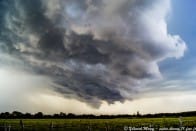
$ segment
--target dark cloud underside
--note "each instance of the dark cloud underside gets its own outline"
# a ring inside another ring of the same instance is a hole
[[[73,98],[86,102],[96,107],[100,105],[101,101],[106,101],[110,103],[117,101],[123,101],[127,99],[132,99],[132,95],[138,91],[138,87],[142,86],[142,81],[151,80],[160,76],[158,65],[159,61],[169,57],[178,57],[182,56],[186,48],[185,43],[181,40],[179,36],[171,36],[164,27],[164,19],[168,9],[157,10],[156,6],[160,6],[160,1],[151,1],[147,2],[144,0],[126,0],[120,1],[114,0],[82,0],[19,0],[15,1],[9,0],[0,0],[0,48],[1,54],[7,54],[24,63],[29,69],[29,74],[31,72],[46,76],[52,79],[54,90],[62,94],[66,97]],[[1,62],[6,65],[6,59],[0,58]],[[168,1],[162,3],[167,7]],[[156,22],[160,26],[155,29]],[[155,12],[161,13],[152,15]],[[159,32],[159,34],[154,33]]]

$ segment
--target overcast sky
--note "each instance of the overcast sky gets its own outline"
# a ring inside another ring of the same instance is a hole
[[[41,111],[47,113],[70,112],[74,113],[117,114],[134,113],[138,111],[142,113],[175,112],[196,110],[195,95],[196,90],[195,85],[196,70],[195,66],[196,18],[194,11],[196,7],[196,1],[192,0],[181,1],[173,0],[99,0],[22,0],[15,1],[9,0],[2,0],[0,3],[0,104],[0,111],[12,111],[16,110],[24,112],[36,112]]]

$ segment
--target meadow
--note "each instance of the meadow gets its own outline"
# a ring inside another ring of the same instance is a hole
[[[196,126],[196,117],[184,117],[180,119],[178,118],[174,118],[165,117],[161,118],[126,118],[106,119],[22,119],[24,120],[18,119],[0,119],[0,130],[9,131],[16,131],[20,130],[29,131],[59,131],[88,131],[119,131],[128,130],[127,127],[152,127],[157,129],[165,127],[181,127],[179,126],[188,127],[192,127]]]

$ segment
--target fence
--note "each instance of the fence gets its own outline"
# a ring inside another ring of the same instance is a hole
[[[5,121],[4,123],[0,123],[0,131],[121,131],[126,130],[124,131],[129,131],[128,125],[117,123],[106,123],[108,122],[102,123],[102,122],[98,124],[94,123],[82,123],[81,121],[76,124],[77,123],[58,123],[47,121],[47,123],[43,124],[44,123],[40,124],[39,122],[35,123],[26,123],[22,121],[24,120],[20,120],[14,123],[10,123]],[[182,118],[179,118],[179,122],[174,123],[171,125],[165,120],[163,120],[163,125],[167,127],[180,127],[192,125],[192,126],[196,124],[196,121],[190,120],[182,120]],[[152,123],[141,123],[137,126],[146,127],[150,127],[155,129],[159,129],[161,125],[157,125]],[[134,125],[137,123],[133,123],[129,122],[130,125]]]
[[[59,125],[57,124],[53,124],[52,122],[48,125],[30,125],[21,123],[19,124],[10,124],[6,123],[2,125],[0,125],[0,131],[120,131],[124,130],[124,127],[122,126],[110,126],[106,124],[104,124],[104,126],[99,127],[95,125],[88,124],[74,125],[63,124]]]

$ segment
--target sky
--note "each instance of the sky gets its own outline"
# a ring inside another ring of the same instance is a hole
[[[175,0],[139,0],[82,0],[20,0],[16,1],[8,0],[2,0],[0,3],[0,104],[0,112],[11,111],[31,112],[33,113],[41,111],[45,113],[56,113],[61,112],[83,114],[132,114],[138,111],[143,114],[150,113],[191,111],[196,110],[195,95],[196,60],[194,59],[196,47],[195,45],[196,39],[196,16],[193,14],[196,7],[196,1],[192,0],[183,0],[179,1]]]

